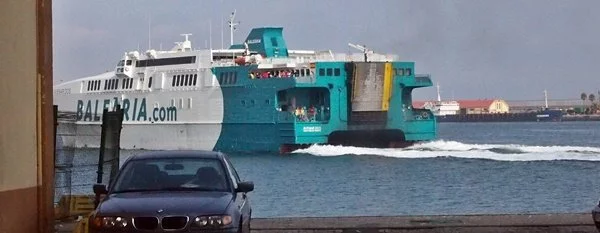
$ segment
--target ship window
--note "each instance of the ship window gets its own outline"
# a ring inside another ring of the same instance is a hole
[[[134,78],[130,78],[129,88],[132,88],[134,80],[132,79]]]
[[[130,66],[132,64],[132,60],[127,60],[126,63],[127,66]]]
[[[309,69],[305,69],[305,72],[306,76],[310,76],[310,70]]]
[[[237,73],[233,73],[233,79],[232,83],[235,84],[237,81]]]
[[[397,75],[402,76],[404,76],[404,69],[402,68],[398,68],[397,71]]]
[[[332,76],[333,74],[332,68],[327,68],[327,76]]]
[[[148,84],[148,88],[151,88],[152,86],[152,77],[150,77],[149,80]]]
[[[340,68],[335,68],[334,71],[334,76],[340,76]]]
[[[117,65],[118,66],[123,66],[124,62],[124,60],[120,60]]]
[[[319,76],[325,76],[325,70],[322,68],[320,68],[319,71]]]
[[[106,90],[108,85],[108,80],[105,80],[104,83],[104,90]]]
[[[306,70],[302,69],[300,71],[300,76],[305,76],[305,71]]]
[[[186,57],[165,58],[160,59],[156,59],[140,60],[136,62],[136,66],[139,67],[159,66],[168,65],[188,64],[195,63],[195,56],[188,56]]]
[[[197,74],[194,74],[193,83],[194,86],[196,86],[197,82]]]
[[[271,40],[272,46],[277,47],[278,47],[277,38],[275,37],[271,37]]]
[[[407,68],[406,71],[405,75],[409,76],[412,75],[412,69],[411,68]]]
[[[113,88],[114,89],[118,89],[118,85],[119,81],[118,79],[113,81],[115,81]]]
[[[245,100],[241,100],[241,104],[244,105],[246,104]]]
[[[188,86],[189,82],[189,76],[187,73],[184,77],[184,81],[183,86]]]
[[[90,90],[91,82],[88,81],[87,90],[89,91]]]
[[[176,86],[179,86],[177,87],[181,86],[182,80],[182,79],[181,75],[177,75],[177,81]]]
[[[175,77],[177,76],[173,75],[172,80],[172,86],[175,86]]]
[[[94,89],[99,90],[101,85],[101,81],[100,80],[96,80],[96,88]]]
[[[124,80],[121,85],[121,88],[124,89],[126,88],[128,83],[128,79],[124,79]]]

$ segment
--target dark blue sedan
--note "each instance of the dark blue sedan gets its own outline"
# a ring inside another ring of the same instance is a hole
[[[235,169],[225,154],[219,152],[203,151],[161,151],[132,156],[124,163],[114,181],[109,186],[108,191],[105,185],[98,184],[93,187],[97,196],[105,196],[93,212],[89,220],[89,232],[95,233],[108,232],[171,232],[175,231],[192,232],[250,232],[250,223],[252,210],[246,193],[254,189],[253,183],[241,181]]]

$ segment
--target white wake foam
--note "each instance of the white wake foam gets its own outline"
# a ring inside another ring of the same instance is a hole
[[[556,146],[533,146],[510,144],[469,144],[453,141],[438,140],[424,143],[401,149],[382,149],[341,146],[323,145],[314,145],[308,148],[294,151],[293,153],[304,153],[316,156],[366,155],[375,155],[388,157],[405,158],[423,158],[446,157],[481,159],[487,159],[505,161],[530,161],[563,160],[600,161],[600,148],[596,147]]]

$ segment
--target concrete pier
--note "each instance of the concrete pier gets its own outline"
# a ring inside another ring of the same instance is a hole
[[[303,217],[281,218],[255,218],[251,220],[252,233],[379,233],[384,232],[388,233],[429,232],[439,233],[452,232],[480,232],[484,233],[509,232],[532,232],[539,233],[543,232],[560,233],[597,233],[591,215],[587,213],[579,214],[544,214],[502,215],[451,215],[429,216],[401,216],[379,217]],[[62,224],[58,232],[73,232],[74,224]]]

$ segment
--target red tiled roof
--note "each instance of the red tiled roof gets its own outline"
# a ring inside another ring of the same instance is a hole
[[[460,106],[460,108],[489,108],[489,106],[495,101],[493,100],[457,100]]]
[[[429,102],[427,101],[413,101],[412,104],[413,107],[416,108],[422,108],[426,102]]]

